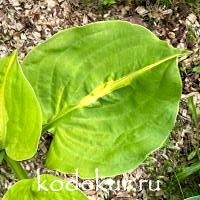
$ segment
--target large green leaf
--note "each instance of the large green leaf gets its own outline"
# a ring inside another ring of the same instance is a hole
[[[77,189],[71,184],[66,181],[54,176],[50,175],[41,175],[39,181],[38,177],[33,179],[25,179],[18,182],[10,188],[3,198],[3,200],[14,200],[12,199],[19,200],[70,200],[87,200],[88,198],[79,190],[75,190],[73,189]],[[68,191],[70,190],[68,189],[72,190],[74,191]],[[67,188],[66,190],[66,186],[67,184]]]
[[[174,126],[181,94],[181,81],[177,64],[177,57],[188,52],[176,49],[161,41],[148,30],[141,26],[119,21],[95,23],[81,27],[64,30],[31,51],[23,62],[23,70],[34,89],[41,105],[44,118],[44,130],[52,131],[53,139],[47,158],[47,167],[70,173],[78,168],[80,177],[95,177],[95,168],[99,168],[99,176],[104,177],[119,174],[135,168],[145,159],[146,155],[161,146]]]
[[[19,64],[17,60],[17,52],[15,52],[11,55],[0,59],[0,150],[6,149],[5,150],[8,156],[14,160],[22,160],[27,159],[33,156],[37,150],[38,142],[40,137],[42,122],[41,112],[40,107],[33,90],[31,86],[25,77]]]

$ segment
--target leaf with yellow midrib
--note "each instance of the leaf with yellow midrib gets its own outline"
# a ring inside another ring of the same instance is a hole
[[[11,56],[1,58],[0,61],[0,150],[5,150],[9,157],[15,160],[22,160],[30,158],[36,153],[41,132],[42,124],[42,119],[40,107],[33,90],[29,83],[22,72],[21,67],[17,59],[17,50],[10,55]]]
[[[24,72],[34,89],[43,111],[43,130],[49,130],[54,136],[47,157],[46,164],[50,168],[69,173],[74,173],[75,169],[79,168],[79,176],[85,178],[95,178],[95,169],[99,167],[99,176],[101,177],[117,175],[135,168],[144,160],[147,155],[162,145],[173,127],[176,119],[181,92],[181,81],[177,63],[177,57],[190,52],[174,48],[159,39],[144,27],[121,21],[109,21],[93,23],[85,26],[68,29],[62,31],[32,50],[27,56],[22,64]]]

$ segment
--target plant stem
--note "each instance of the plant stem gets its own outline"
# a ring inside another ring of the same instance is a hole
[[[16,175],[19,180],[26,179],[28,178],[28,176],[26,172],[22,167],[20,163],[21,162],[15,161],[10,158],[5,154],[4,157],[4,159],[12,169]]]

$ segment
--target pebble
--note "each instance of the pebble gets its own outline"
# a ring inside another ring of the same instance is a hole
[[[19,6],[20,6],[19,0],[9,0],[10,4],[16,7]]]
[[[164,15],[168,15],[173,13],[172,9],[168,9],[166,10],[165,10],[161,13]]]
[[[176,36],[174,32],[169,32],[168,34],[169,38],[174,39],[175,39]]]
[[[24,40],[28,39],[27,38],[25,34],[23,32],[21,35],[21,39]]]
[[[56,6],[56,2],[53,0],[46,0],[46,2],[49,8],[52,8]]]
[[[33,32],[33,36],[36,38],[40,38],[41,37],[41,33],[37,32]]]
[[[149,12],[142,6],[138,6],[135,10],[139,15],[144,16]]]
[[[16,26],[15,27],[17,31],[21,31],[24,27],[21,23],[16,23]]]
[[[186,19],[186,25],[190,26],[190,25],[194,24],[197,19],[196,14],[195,16],[192,12],[191,15],[190,13]]]

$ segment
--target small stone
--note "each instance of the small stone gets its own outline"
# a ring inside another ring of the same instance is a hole
[[[30,166],[28,165],[26,165],[25,168],[27,171],[30,171]]]
[[[46,2],[49,8],[52,8],[56,6],[56,2],[53,0],[46,0]]]
[[[166,9],[168,10],[164,10],[162,13],[163,15],[167,15],[172,14],[173,10],[172,12],[172,9]]]
[[[16,27],[15,25],[17,31],[21,31],[24,27],[21,23],[16,23]]]
[[[27,38],[25,34],[23,32],[21,35],[21,39],[24,40],[28,39]]]
[[[5,52],[6,52],[7,48],[4,46],[0,45],[0,51]]]
[[[19,37],[17,36],[13,36],[13,40],[16,41],[20,40],[19,39]]]
[[[176,36],[174,32],[169,32],[168,34],[169,38],[174,39],[175,39]]]
[[[41,38],[41,34],[38,32],[33,32],[33,36],[36,38]]]
[[[83,19],[83,24],[87,24],[88,23],[88,19],[87,15],[84,14]]]
[[[5,46],[1,46],[0,44],[0,58],[4,56],[6,56],[6,55],[7,51],[6,53],[7,49]]]
[[[123,16],[126,15],[127,11],[125,8],[122,8],[121,12]]]
[[[194,24],[197,19],[196,14],[195,16],[192,12],[191,15],[190,13],[186,19],[186,25],[190,26],[190,25]]]
[[[183,43],[179,43],[177,46],[177,48],[184,49],[185,49],[185,44]]]
[[[129,11],[130,10],[130,6],[125,6],[125,10]]]
[[[36,28],[38,32],[42,31],[42,26],[40,25],[39,24]]]
[[[29,10],[34,6],[32,4],[26,3],[24,6],[24,8]]]
[[[139,15],[144,16],[149,12],[142,6],[138,6],[135,10]]]
[[[110,16],[110,12],[109,12],[103,15],[105,16],[102,17],[106,18]]]
[[[10,4],[14,6],[15,7],[20,6],[20,4],[18,0],[10,0],[10,2],[9,0]]]
[[[3,10],[0,10],[0,19],[2,20],[4,16],[5,15]]]

